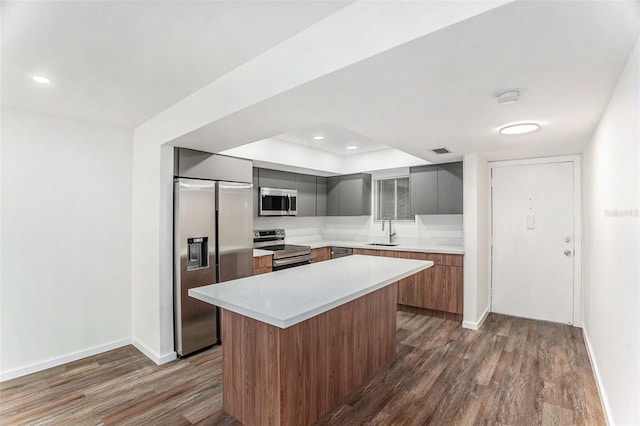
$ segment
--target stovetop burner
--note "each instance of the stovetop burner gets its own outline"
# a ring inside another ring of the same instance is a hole
[[[254,248],[259,249],[273,251],[273,259],[283,259],[297,257],[310,257],[311,248],[308,246],[289,244],[285,244],[285,236],[284,229],[277,229],[273,230],[258,230],[254,231]]]

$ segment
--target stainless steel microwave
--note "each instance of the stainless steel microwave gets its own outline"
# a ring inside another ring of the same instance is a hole
[[[292,216],[297,214],[297,190],[260,187],[259,216]]]

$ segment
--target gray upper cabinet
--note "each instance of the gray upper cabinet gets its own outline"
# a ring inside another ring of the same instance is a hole
[[[371,214],[371,189],[372,179],[370,174],[361,173],[341,176],[323,177],[259,168],[254,168],[253,173],[254,195],[254,217],[258,217],[259,201],[258,187],[265,187],[297,190],[297,216],[359,216]]]
[[[316,206],[317,204],[316,193],[316,176],[303,174],[295,174],[296,184],[295,188],[297,191],[297,216],[317,216]]]
[[[345,176],[341,176],[340,185],[339,203],[340,205],[339,210],[341,216],[351,216],[360,215],[362,210],[362,199],[361,192],[363,187],[358,175],[347,175]]]
[[[334,176],[326,178],[326,216],[340,216],[340,176]]]
[[[316,178],[316,216],[327,216],[327,178],[318,176]]]
[[[369,215],[371,212],[371,175],[362,173],[356,174],[327,178],[327,216],[354,216]]]
[[[463,166],[462,162],[458,162],[438,165],[438,214],[463,214],[463,175]]]
[[[438,181],[437,166],[421,166],[410,168],[410,193],[411,215],[430,214],[437,214],[438,210],[437,200],[438,192],[437,185]]]
[[[296,176],[294,173],[276,170],[266,169],[261,168],[259,171],[259,186],[262,187],[276,188],[287,189],[296,189]]]
[[[419,215],[424,214],[463,214],[462,182],[463,168],[462,162],[414,167],[410,168],[411,213]]]

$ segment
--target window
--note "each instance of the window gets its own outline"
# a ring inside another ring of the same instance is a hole
[[[409,177],[401,177],[399,178],[380,179],[375,181],[375,215],[374,220],[381,220],[385,217],[389,217],[393,220],[414,220],[414,216],[410,213],[410,202]]]

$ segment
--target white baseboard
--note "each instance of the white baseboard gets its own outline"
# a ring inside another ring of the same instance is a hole
[[[44,370],[91,356],[131,344],[131,339],[127,338],[76,352],[19,368],[4,372],[0,372],[0,382],[2,382]]]
[[[134,346],[141,352],[155,363],[158,365],[161,365],[172,361],[177,359],[177,353],[174,351],[166,354],[160,355],[157,354],[141,342],[134,338],[132,341],[133,346]]]
[[[582,332],[591,366],[594,372],[596,383],[598,389],[598,393],[603,407],[604,412],[608,425],[614,425],[613,420],[610,415],[610,407],[605,393],[604,388],[598,368],[597,364],[593,355],[593,350],[591,345],[585,328],[582,326]]]
[[[462,327],[466,329],[477,330],[479,330],[483,323],[487,317],[489,312],[489,311],[488,307],[478,321],[475,322],[471,321],[463,321],[462,323]]]

